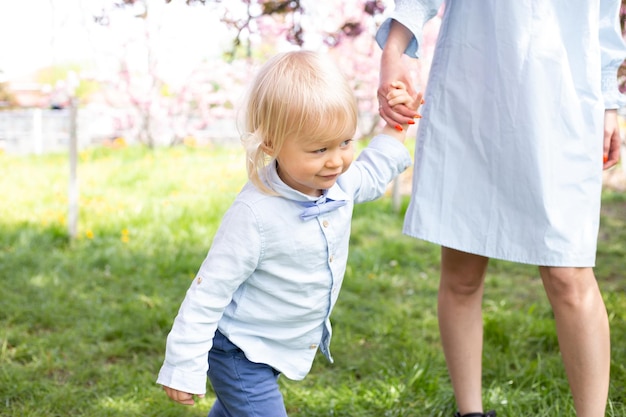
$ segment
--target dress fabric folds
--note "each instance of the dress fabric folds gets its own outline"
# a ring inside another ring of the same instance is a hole
[[[602,180],[604,111],[622,106],[624,100],[617,88],[617,69],[626,55],[617,16],[619,1],[589,0],[572,3],[564,0],[480,1],[447,0],[431,68],[417,137],[412,196],[406,215],[404,233],[454,249],[494,258],[545,266],[593,266],[595,262]],[[392,18],[413,31],[414,39],[405,53],[419,57],[422,25],[437,13],[441,1],[397,1],[395,9],[376,34],[379,44],[384,45]]]

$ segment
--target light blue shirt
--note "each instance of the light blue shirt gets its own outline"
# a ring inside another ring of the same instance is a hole
[[[274,166],[270,166],[269,181],[280,196],[273,196],[262,193],[250,183],[246,184],[224,217],[209,251],[184,299],[167,340],[165,360],[158,377],[157,383],[185,392],[200,394],[206,391],[207,357],[216,328],[242,350],[250,361],[268,364],[291,379],[302,380],[310,370],[318,347],[332,363],[329,347],[332,332],[329,317],[338,297],[346,268],[353,208],[354,204],[373,200],[383,195],[389,183],[412,163],[410,155],[403,144],[391,137],[380,135],[375,137],[337,182],[323,197],[335,200],[348,200],[346,205],[307,221],[301,219],[302,202],[317,200],[285,185],[278,176]]]
[[[414,164],[411,201],[407,210],[404,228],[406,234],[451,248],[489,257],[537,265],[586,267],[594,265],[599,222],[600,198],[602,182],[604,110],[624,106],[624,96],[618,91],[617,70],[626,56],[618,15],[620,0],[588,0],[572,2],[561,0],[448,0],[445,6],[425,93],[425,104],[421,110]],[[411,56],[420,56],[423,24],[435,15],[442,4],[440,0],[396,0],[394,9],[377,33],[377,41],[384,46],[392,19],[399,21],[413,33],[412,40],[405,52]]]

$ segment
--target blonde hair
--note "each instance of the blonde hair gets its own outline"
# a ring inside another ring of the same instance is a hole
[[[244,116],[245,130],[242,140],[246,149],[248,177],[252,183],[262,191],[271,194],[276,193],[268,187],[269,181],[264,181],[265,167],[274,161],[286,140],[328,140],[343,135],[354,135],[357,123],[357,109],[356,98],[345,77],[329,56],[309,51],[295,51],[275,55],[261,67],[252,83],[248,93]]]

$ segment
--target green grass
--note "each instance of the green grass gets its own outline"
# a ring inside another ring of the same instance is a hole
[[[165,338],[188,285],[204,257],[220,219],[245,180],[243,155],[239,149],[100,149],[82,152],[79,168],[81,205],[79,236],[71,242],[66,235],[68,162],[63,155],[23,157],[1,156],[0,209],[0,416],[164,416],[205,416],[212,402],[211,392],[193,408],[172,403],[154,382],[163,358]],[[400,234],[406,198],[399,213],[393,211],[389,198],[356,206],[351,253],[344,288],[332,318],[334,324],[333,353],[335,364],[329,364],[320,354],[305,381],[280,380],[290,417],[334,416],[368,417],[395,416],[452,416],[455,407],[438,336],[436,310],[439,248]],[[535,267],[495,261],[490,264],[485,297],[484,406],[497,409],[499,416],[573,416],[571,401],[558,350],[552,316]],[[596,273],[602,286],[612,326],[612,376],[608,416],[626,416],[626,281],[624,276],[626,232],[626,195],[606,192]]]

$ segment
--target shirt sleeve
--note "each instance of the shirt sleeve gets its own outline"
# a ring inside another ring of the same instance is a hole
[[[602,79],[602,91],[604,99],[605,109],[616,109],[626,105],[626,98],[619,90],[617,75],[617,70],[624,61],[626,57],[626,49],[623,38],[619,18],[619,11],[621,3],[617,0],[601,0],[600,5],[599,36],[601,51]]]
[[[396,0],[394,9],[378,30],[376,34],[376,40],[381,49],[385,45],[388,37],[392,20],[396,20],[410,30],[413,34],[413,38],[405,50],[405,54],[413,58],[419,58],[421,52],[420,48],[423,40],[423,28],[426,22],[436,16],[443,0]]]
[[[405,146],[394,138],[384,135],[377,135],[372,139],[367,147],[361,152],[348,171],[341,176],[338,182],[342,188],[353,194],[355,203],[358,203],[375,200],[383,195],[391,181],[411,165],[411,159],[410,154]]]
[[[257,220],[253,212],[246,204],[235,202],[225,215],[215,236],[210,250],[186,294],[167,339],[165,359],[156,383],[185,392],[203,395],[206,391],[206,374],[209,366],[208,355],[218,323],[238,287],[250,276],[258,264],[261,254],[261,237]]]

